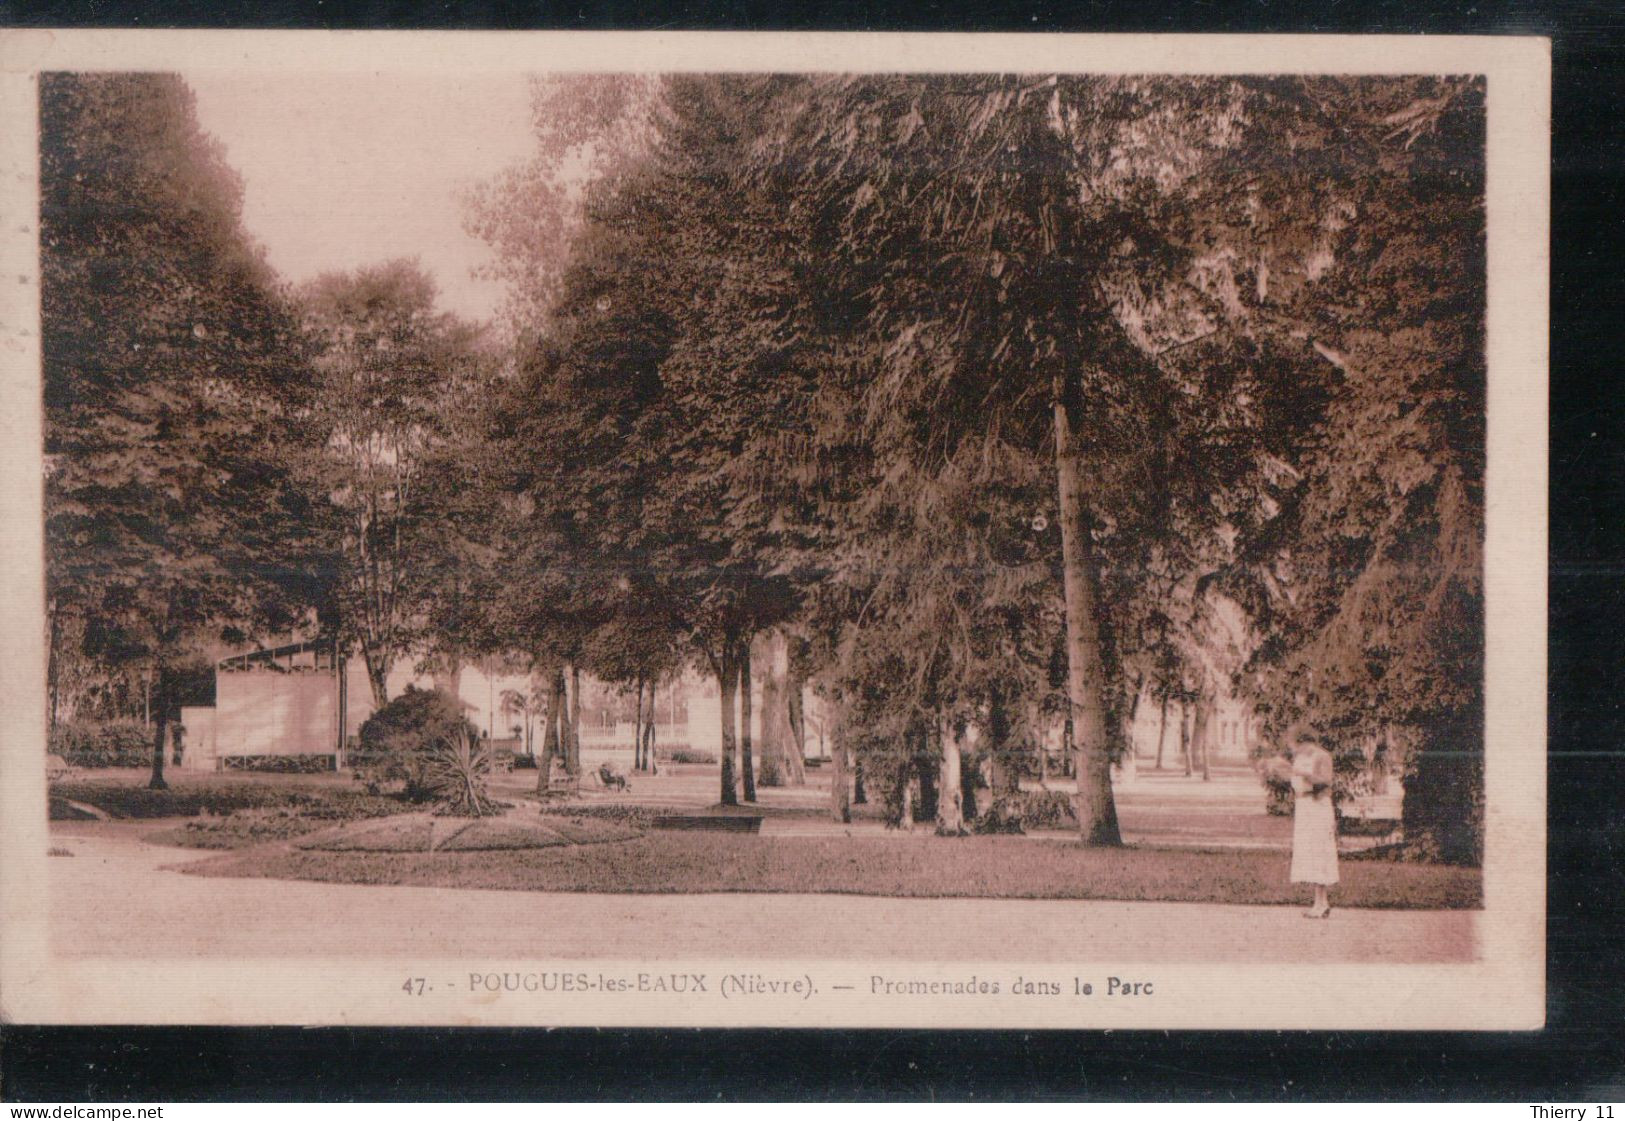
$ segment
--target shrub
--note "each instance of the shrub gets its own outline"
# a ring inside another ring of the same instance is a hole
[[[459,728],[473,729],[460,712],[459,701],[440,690],[421,690],[409,685],[405,691],[369,717],[360,730],[360,750],[350,757],[357,775],[374,790],[389,782],[402,782],[407,799],[426,802],[435,796],[427,778],[432,749],[448,741]]]
[[[715,764],[719,762],[718,756],[714,753],[694,748],[688,744],[679,743],[664,747],[657,747],[656,756],[658,761],[676,764]]]
[[[1053,829],[1076,828],[1078,823],[1070,792],[1059,790],[1024,790],[1001,795],[980,813],[973,823],[974,831],[980,833],[1021,833],[1029,829]]]
[[[1020,800],[1022,822],[1025,827],[1055,829],[1077,828],[1078,822],[1073,800],[1074,792],[1059,790],[1029,790],[1020,792],[1015,796]]]
[[[1338,834],[1346,836],[1375,837],[1386,837],[1397,832],[1401,823],[1396,820],[1387,818],[1373,818],[1339,817],[1337,821]]]
[[[331,772],[334,768],[334,756],[330,754],[300,754],[296,755],[226,756],[221,759],[223,769],[264,773],[286,774],[319,773]]]
[[[134,721],[113,721],[109,722],[76,721],[59,724],[51,730],[48,740],[48,753],[59,755],[71,766],[89,768],[150,766],[152,759],[152,729],[142,723]]]
[[[1000,798],[984,808],[971,823],[971,830],[977,834],[1020,834],[1024,832],[1018,807],[1009,799]]]
[[[358,776],[374,791],[386,782],[402,781],[404,797],[413,801],[441,801],[448,812],[476,816],[500,808],[485,795],[486,783],[492,768],[492,754],[472,724],[461,714],[459,701],[443,691],[409,688],[371,716],[360,729],[361,750],[352,759]]]
[[[431,747],[425,773],[426,783],[441,802],[444,812],[458,816],[480,817],[503,808],[487,796],[487,783],[492,765],[492,752],[465,723],[465,727],[454,728],[448,739],[436,743]]]
[[[1044,750],[1044,766],[1040,766],[1039,748],[1030,742],[1025,744],[1013,743],[1000,753],[1002,762],[1008,773],[1018,778],[1036,781],[1046,777],[1051,780],[1063,777],[1066,770],[1065,752]]]

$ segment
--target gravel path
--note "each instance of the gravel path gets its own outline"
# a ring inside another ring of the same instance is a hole
[[[162,947],[175,958],[465,955],[473,944],[483,956],[571,958],[683,959],[712,956],[719,944],[738,956],[840,958],[858,961],[954,960],[1075,961],[1108,954],[1115,960],[1170,963],[1433,962],[1472,960],[1481,912],[1341,910],[1322,923],[1303,919],[1299,908],[1204,904],[1041,900],[906,899],[804,895],[659,896],[532,893],[195,877],[173,869],[211,854],[146,844],[141,834],[174,824],[53,823],[52,843],[74,854],[49,860],[53,952],[67,957],[113,957],[132,947]]]

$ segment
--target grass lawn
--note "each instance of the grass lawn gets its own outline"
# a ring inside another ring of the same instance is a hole
[[[656,831],[625,843],[504,852],[374,853],[300,851],[282,844],[227,853],[186,869],[200,875],[316,880],[325,882],[564,892],[627,893],[826,893],[910,897],[1093,899],[1268,904],[1306,903],[1308,888],[1287,883],[1287,862],[1281,853],[1148,849],[1088,850],[1074,843],[1009,837],[782,837]],[[1333,904],[1353,907],[1466,909],[1482,905],[1479,870],[1420,864],[1345,863]]]
[[[1290,849],[1292,822],[1291,817],[1274,817],[1262,813],[1248,814],[1212,810],[1204,807],[1181,808],[1176,811],[1162,809],[1152,810],[1137,806],[1119,806],[1119,821],[1124,832],[1137,837],[1151,837],[1172,841],[1187,835],[1222,837],[1228,842],[1272,843]]]

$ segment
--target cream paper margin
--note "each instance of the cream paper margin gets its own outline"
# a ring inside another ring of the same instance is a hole
[[[1544,1024],[1548,263],[1550,42],[1516,37],[596,32],[20,31],[0,31],[0,450],[3,460],[0,623],[0,1019],[12,1022],[273,1024],[374,1024],[1533,1029]],[[53,961],[49,948],[43,742],[45,735],[37,210],[36,74],[53,69],[300,73],[393,70],[407,73],[709,71],[1484,74],[1488,84],[1488,349],[1486,852],[1478,961],[1447,965],[1165,965],[1114,958],[1081,946],[1076,963],[661,960],[640,962],[318,959]],[[752,998],[587,994],[403,997],[405,976],[455,976],[479,968],[526,972],[705,972],[714,979],[743,970],[860,987],[847,999]],[[1152,998],[1025,1000],[1008,994],[1008,981],[1021,974],[1063,980],[1115,975],[1156,979]],[[878,998],[861,991],[871,973],[916,979],[1000,978],[1005,995]]]

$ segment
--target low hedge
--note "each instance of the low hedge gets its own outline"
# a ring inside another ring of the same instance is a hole
[[[115,817],[137,819],[196,816],[206,813],[223,816],[244,809],[284,809],[320,820],[345,820],[404,812],[412,808],[401,799],[371,794],[348,788],[293,788],[216,778],[189,781],[186,786],[157,790],[120,781],[89,779],[66,779],[50,784],[50,793],[56,800],[74,801],[97,807]]]
[[[68,765],[81,768],[142,767],[152,765],[153,729],[138,721],[74,721],[57,724],[48,736],[48,753],[61,756]]]
[[[982,834],[1021,833],[1029,829],[1058,829],[1077,828],[1078,822],[1072,801],[1073,793],[1061,790],[1023,790],[1000,795],[981,811],[972,824],[973,831]]]
[[[284,774],[326,773],[334,771],[335,756],[331,754],[300,754],[296,755],[228,756],[221,758],[222,769],[263,773]]]
[[[664,747],[656,746],[656,761],[678,764],[710,765],[718,762],[719,758],[715,753],[701,749],[697,749],[688,744],[674,744]]]

